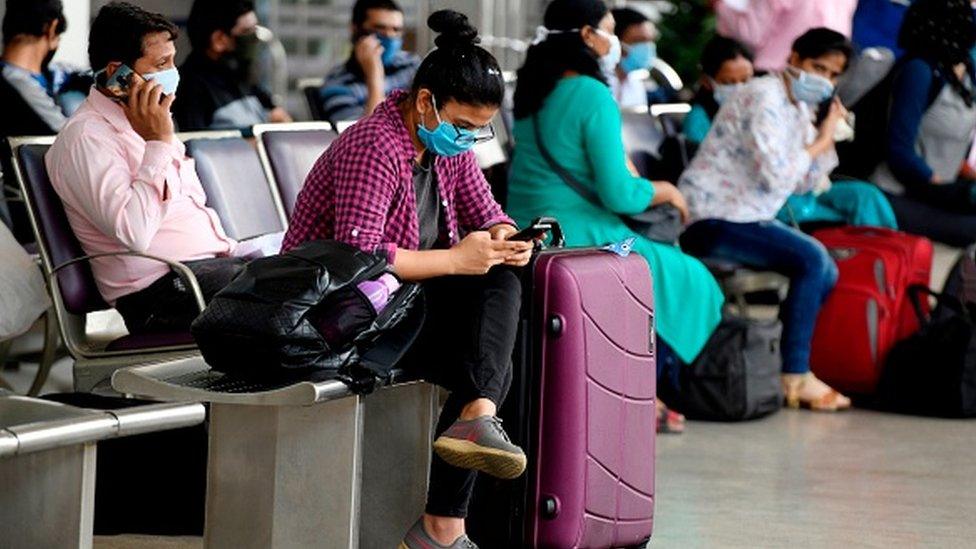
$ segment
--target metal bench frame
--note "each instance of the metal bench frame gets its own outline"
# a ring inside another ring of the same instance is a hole
[[[284,385],[264,385],[238,380],[212,371],[200,358],[188,358],[119,370],[113,377],[113,387],[120,392],[165,400],[191,400],[211,403],[205,544],[209,548],[324,547],[335,548],[394,547],[423,510],[437,407],[434,386],[418,381],[399,381],[365,397],[351,393],[347,385],[329,377]]]

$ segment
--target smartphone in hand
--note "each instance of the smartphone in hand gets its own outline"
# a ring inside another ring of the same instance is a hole
[[[552,230],[553,226],[552,222],[545,218],[540,218],[533,221],[530,226],[508,237],[506,240],[527,242],[540,240],[548,233]]]
[[[129,91],[134,82],[145,82],[146,80],[127,65],[122,63],[118,68],[104,83],[103,88],[114,101],[121,103],[127,103],[129,98]]]

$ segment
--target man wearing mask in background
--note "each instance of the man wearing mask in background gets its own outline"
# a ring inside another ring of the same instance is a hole
[[[656,42],[657,32],[652,22],[643,14],[631,8],[620,8],[611,10],[615,21],[615,33],[620,40],[622,57],[614,73],[608,76],[614,96],[619,106],[624,109],[648,105],[648,91],[645,81],[637,71],[649,68],[657,56]]]
[[[65,114],[55,100],[55,91],[46,69],[57,48],[66,26],[61,0],[7,0],[3,22],[3,53],[0,59],[0,102],[4,107],[4,113],[0,120],[0,161],[3,173],[12,174],[9,147],[6,137],[28,135],[52,135],[58,132],[66,121]],[[12,211],[7,211],[6,200],[0,200],[0,222],[8,223],[20,243],[34,241],[23,207],[18,202],[11,205]]]
[[[370,115],[392,90],[409,88],[421,61],[417,55],[402,51],[403,11],[394,0],[358,0],[353,8],[352,27],[353,51],[348,60],[330,70],[319,93],[320,100],[325,119],[333,122],[351,120]]]
[[[243,128],[266,122],[291,122],[291,118],[285,110],[275,104],[269,93],[252,83],[250,73],[258,51],[259,40],[257,34],[258,19],[251,0],[195,0],[188,19],[188,32],[193,51],[180,68],[181,82],[174,107],[174,113],[180,131]]]
[[[177,28],[164,17],[124,2],[113,2],[102,8],[92,23],[89,39],[89,58],[97,83],[75,115],[66,123],[44,159],[53,187],[63,202],[68,220],[86,255],[110,254],[91,260],[92,271],[103,298],[120,312],[130,333],[185,331],[198,312],[188,287],[161,261],[126,254],[131,251],[185,264],[195,275],[207,301],[242,270],[246,256],[264,255],[255,241],[239,243],[228,237],[217,214],[206,205],[206,197],[192,161],[187,158],[184,144],[176,137],[170,110],[180,77],[175,65]]]

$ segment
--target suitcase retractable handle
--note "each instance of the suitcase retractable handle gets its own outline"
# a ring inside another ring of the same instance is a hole
[[[546,226],[547,231],[552,237],[548,247],[553,248],[563,248],[565,245],[565,240],[563,231],[557,219],[553,217],[540,217],[532,222],[532,226]]]

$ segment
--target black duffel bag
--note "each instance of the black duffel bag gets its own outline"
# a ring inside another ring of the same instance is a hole
[[[757,418],[773,413],[781,408],[782,402],[780,339],[783,325],[777,320],[758,320],[727,316],[716,329],[700,354],[691,365],[678,364],[665,374],[658,387],[658,396],[671,408],[682,413],[690,419],[718,421],[739,421]]]
[[[878,385],[877,398],[881,408],[894,412],[941,417],[976,417],[976,304],[962,301],[948,294],[938,294],[923,286],[911,286],[909,296],[922,326],[917,333],[897,343],[888,354]],[[934,296],[938,304],[929,319],[920,306],[922,297]]]
[[[336,241],[319,240],[307,242],[283,254],[254,260],[226,287],[217,293],[203,312],[192,324],[191,331],[205,360],[214,370],[254,377],[277,377],[329,370],[352,375],[360,383],[365,372],[381,380],[388,377],[392,368],[416,337],[422,325],[422,303],[419,284],[405,283],[399,287],[378,315],[357,284],[377,278],[389,270],[385,259]],[[372,384],[367,384],[361,389],[368,392]]]

